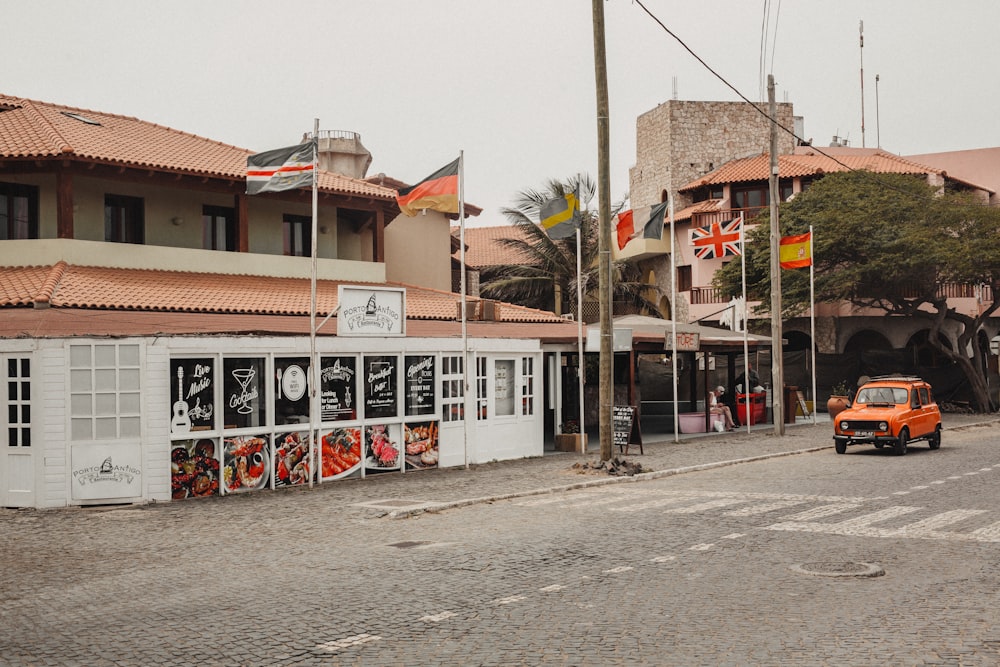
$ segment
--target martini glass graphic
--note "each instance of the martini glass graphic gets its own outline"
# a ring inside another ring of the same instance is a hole
[[[253,408],[248,403],[246,399],[248,391],[248,386],[255,374],[255,369],[251,367],[244,369],[235,369],[231,371],[232,375],[240,383],[242,390],[242,396],[240,405],[236,412],[242,414],[248,414],[253,412]]]

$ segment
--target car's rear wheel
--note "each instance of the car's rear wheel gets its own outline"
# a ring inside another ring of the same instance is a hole
[[[909,432],[907,427],[903,427],[900,432],[896,441],[893,446],[894,454],[898,456],[906,455],[907,447],[909,439]]]
[[[941,426],[942,425],[938,424],[935,431],[932,435],[928,437],[929,448],[932,450],[940,449],[941,444],[942,435],[941,430]]]
[[[845,454],[846,452],[847,446],[846,442],[837,440],[839,441],[835,441],[835,449],[837,454]]]

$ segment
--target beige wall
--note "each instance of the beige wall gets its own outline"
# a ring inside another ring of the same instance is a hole
[[[427,210],[426,214],[419,214],[413,217],[399,215],[385,230],[385,259],[387,280],[412,284],[451,292],[451,259],[450,221],[441,213]]]

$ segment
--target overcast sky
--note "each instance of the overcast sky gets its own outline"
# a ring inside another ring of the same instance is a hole
[[[500,211],[519,191],[584,172],[597,176],[596,109],[591,2],[581,0],[101,0],[0,0],[4,29],[0,93],[135,117],[259,152],[297,143],[319,117],[321,129],[357,131],[374,158],[368,175],[382,172],[412,184],[465,152],[466,200],[485,209],[475,224],[504,224]],[[836,0],[643,0],[643,4],[710,66],[750,100],[767,99],[761,72],[775,74],[778,102],[791,102],[804,121],[804,136],[825,147],[836,134],[862,146],[861,66],[863,57],[865,146],[906,154],[1000,146],[997,27],[1000,23],[1000,3],[995,0]],[[737,97],[631,0],[605,2],[610,107],[612,200],[628,191],[628,170],[635,162],[636,116],[675,96],[682,100],[737,101]],[[859,21],[864,23],[864,50],[859,49]],[[766,67],[760,66],[764,40]]]

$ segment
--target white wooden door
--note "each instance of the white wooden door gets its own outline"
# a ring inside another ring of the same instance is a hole
[[[31,396],[31,360],[29,355],[0,355],[0,376],[3,380],[0,396],[3,400],[0,424],[3,434],[1,441],[3,449],[0,455],[0,499],[5,507],[35,507],[36,461],[31,435]]]

